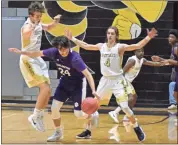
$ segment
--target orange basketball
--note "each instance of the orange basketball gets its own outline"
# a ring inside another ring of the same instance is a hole
[[[81,107],[83,112],[86,112],[84,113],[91,115],[89,114],[93,114],[96,110],[97,111],[99,107],[98,100],[91,97],[87,97],[87,98],[83,100]]]

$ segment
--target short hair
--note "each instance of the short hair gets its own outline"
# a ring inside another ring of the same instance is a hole
[[[71,44],[69,39],[65,36],[57,36],[59,37],[55,37],[51,42],[52,46],[58,48],[60,45],[60,48],[58,49],[64,48],[69,49]]]
[[[171,34],[175,36],[177,39],[178,37],[178,30],[174,29],[171,29],[169,32],[169,36]]]
[[[44,13],[44,5],[43,7],[42,3],[38,2],[33,2],[29,5],[28,10],[29,15],[33,15],[35,11],[36,12],[39,12]]]

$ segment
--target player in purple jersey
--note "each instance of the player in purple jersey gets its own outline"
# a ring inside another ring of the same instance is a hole
[[[53,39],[52,44],[55,48],[51,48],[41,51],[20,51],[19,49],[15,48],[9,48],[9,51],[12,52],[19,54],[28,55],[26,56],[33,57],[46,56],[54,60],[62,76],[60,79],[59,84],[55,92],[51,108],[52,114],[52,118],[56,129],[55,130],[54,134],[50,137],[49,137],[47,141],[57,141],[63,138],[63,133],[61,125],[61,121],[60,110],[63,105],[64,102],[70,98],[73,100],[74,106],[74,113],[77,118],[88,119],[88,124],[91,122],[90,119],[95,116],[93,115],[89,116],[81,111],[81,104],[82,100],[86,97],[86,79],[87,79],[91,88],[92,92],[92,93],[95,97],[99,98],[96,93],[95,90],[95,84],[92,76],[86,67],[86,66],[80,55],[76,52],[71,50],[70,47],[70,41],[67,37],[63,36],[60,36]],[[75,137],[77,138],[91,138],[90,124],[85,131],[80,134]]]
[[[170,44],[172,48],[172,51],[171,56],[174,58],[169,59],[165,59],[158,56],[152,56],[152,60],[155,61],[162,61],[163,63],[167,63],[169,65],[173,65],[175,66],[176,76],[176,82],[174,92],[174,96],[176,100],[177,104],[178,102],[178,30],[174,29],[170,30],[168,39],[169,43]],[[175,123],[177,127],[177,120],[175,120]]]

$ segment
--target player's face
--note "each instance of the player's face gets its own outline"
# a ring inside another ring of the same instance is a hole
[[[64,48],[60,48],[62,49],[59,49],[59,52],[62,57],[67,57],[69,53],[69,49]]]
[[[168,38],[169,45],[170,44],[172,45],[176,43],[176,37],[172,34],[170,34]]]
[[[33,15],[30,15],[30,18],[33,23],[39,23],[40,22],[42,17],[42,13],[40,12],[34,12]]]
[[[114,29],[108,29],[107,34],[107,39],[109,43],[112,43],[116,41],[116,37],[117,37]]]
[[[139,60],[140,59],[143,58],[144,54],[144,53],[143,49],[140,49],[136,51],[135,54]]]

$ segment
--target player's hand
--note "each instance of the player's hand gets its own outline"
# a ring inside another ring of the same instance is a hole
[[[9,48],[9,50],[8,48],[9,52],[13,52],[19,54],[21,54],[21,50],[20,50],[16,48]]]
[[[59,22],[62,15],[58,14],[58,15],[54,17],[54,20],[57,22]]]
[[[157,62],[161,61],[161,58],[158,56],[154,55],[151,57],[152,61]]]
[[[72,40],[72,32],[70,30],[66,29],[65,30],[65,36],[70,40]]]
[[[101,99],[101,98],[94,90],[92,93],[98,100],[99,102]]]
[[[159,34],[157,34],[158,31],[154,28],[152,28],[150,32],[148,28],[147,30],[147,34],[150,38],[154,38],[155,37]]]
[[[170,65],[169,58],[168,60],[164,60],[160,62],[162,66],[169,65]]]

